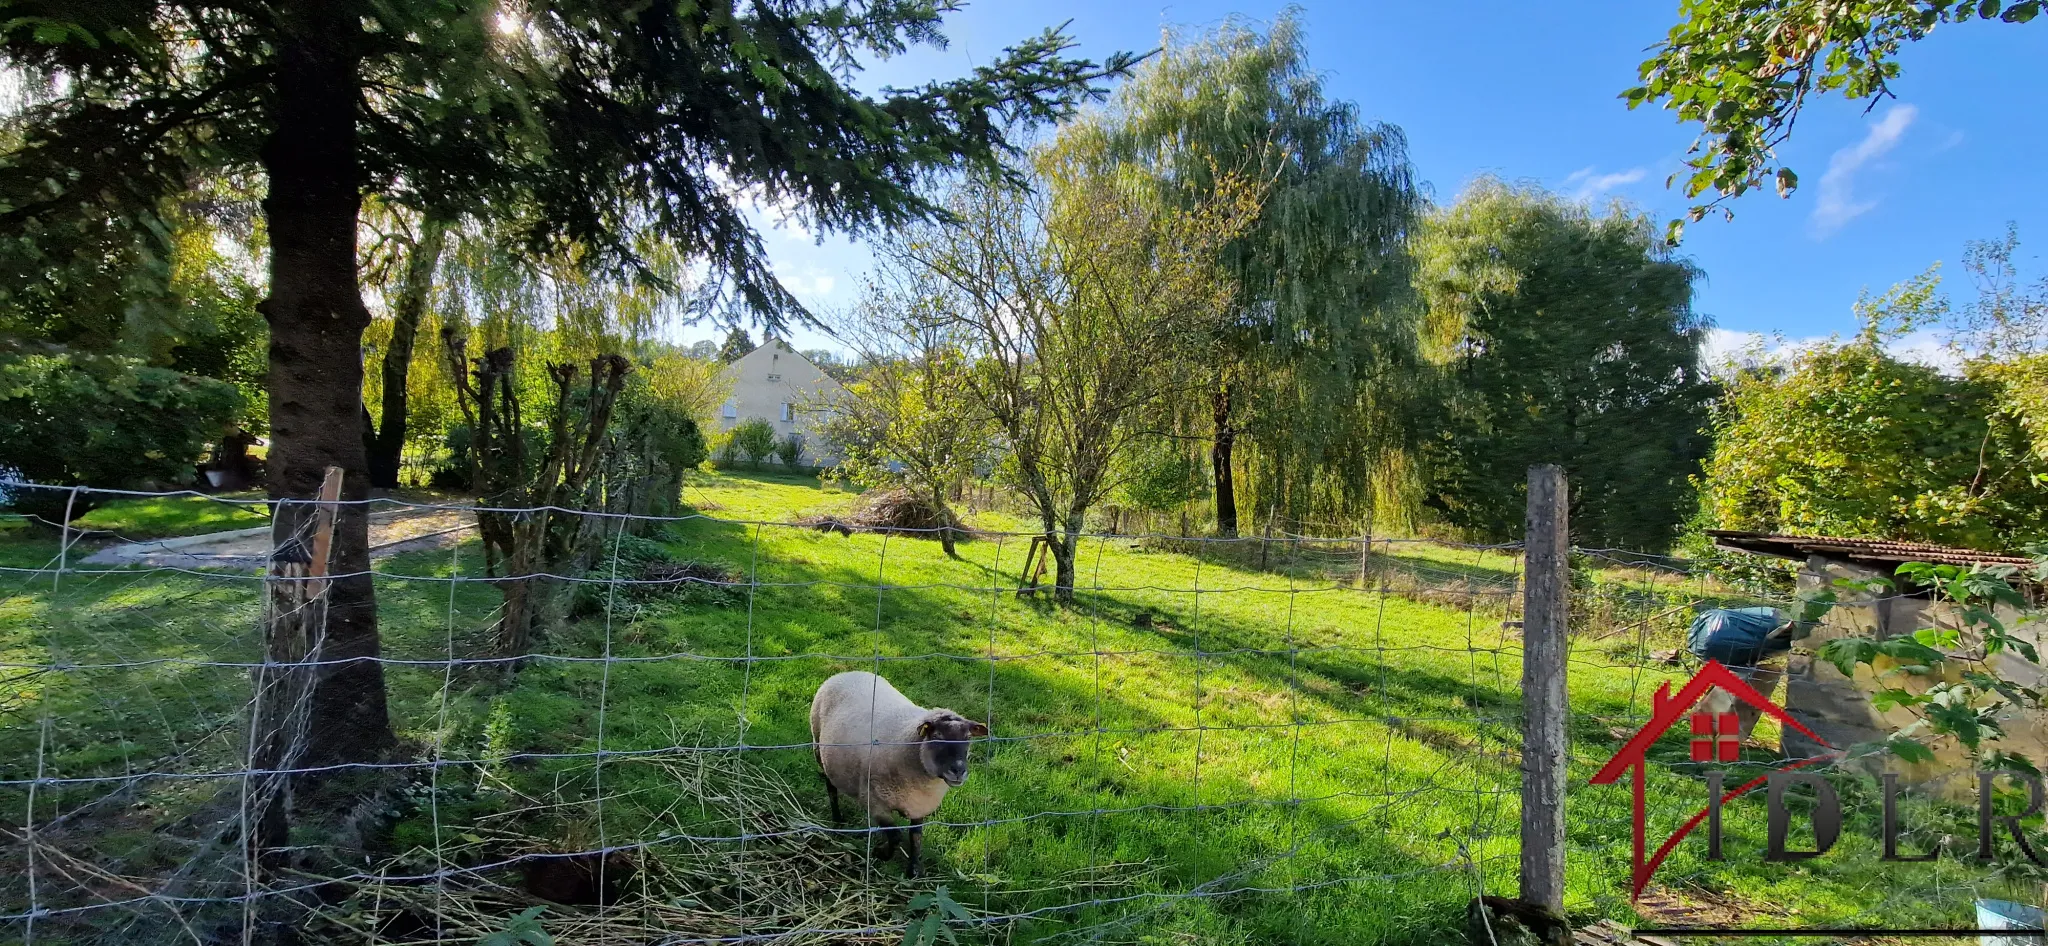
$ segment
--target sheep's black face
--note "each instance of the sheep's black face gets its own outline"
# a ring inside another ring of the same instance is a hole
[[[926,716],[920,727],[922,764],[928,775],[944,780],[949,786],[958,787],[967,779],[968,759],[972,739],[984,737],[989,733],[986,726],[947,710],[935,710]]]

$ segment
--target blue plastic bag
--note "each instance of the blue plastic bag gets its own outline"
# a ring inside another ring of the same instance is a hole
[[[1687,649],[1700,658],[1716,660],[1729,667],[1749,667],[1757,665],[1767,656],[1790,649],[1791,641],[1786,638],[1773,638],[1768,635],[1787,621],[1785,613],[1775,608],[1760,607],[1736,609],[1712,609],[1701,612],[1690,625],[1687,637]]]

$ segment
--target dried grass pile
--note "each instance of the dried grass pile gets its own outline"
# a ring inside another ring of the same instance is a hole
[[[442,942],[478,942],[505,931],[535,906],[545,907],[534,920],[558,946],[762,938],[781,944],[900,942],[904,894],[887,868],[869,870],[859,841],[817,830],[817,820],[778,776],[726,753],[706,753],[688,764],[648,759],[674,777],[695,823],[677,823],[672,812],[649,811],[628,794],[605,800],[624,821],[652,814],[647,834],[610,838],[612,854],[599,858],[597,838],[562,822],[562,805],[533,797],[530,808],[444,831],[442,851],[413,850],[386,868],[391,874],[416,874],[440,864],[441,883],[362,883],[346,901],[321,908],[318,919],[333,934],[349,933],[388,946]],[[564,904],[536,894],[581,901]],[[596,883],[600,861],[607,881]],[[714,840],[744,835],[746,842]]]

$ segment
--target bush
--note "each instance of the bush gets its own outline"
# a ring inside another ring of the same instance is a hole
[[[1970,371],[1960,378],[1896,359],[1868,339],[1845,345],[1820,347],[1802,353],[1788,371],[1749,370],[1736,379],[1714,417],[1715,446],[1704,475],[1702,524],[1728,529],[1909,540],[1996,550],[2048,539],[2048,464],[2036,453],[2023,425],[2000,407],[2000,388]]]
[[[430,484],[432,488],[465,491],[471,488],[470,450],[473,434],[467,425],[457,424],[448,428],[443,439],[447,454],[430,472]]]
[[[793,432],[776,444],[775,453],[778,460],[791,472],[797,471],[802,460],[805,444],[803,436]]]
[[[765,419],[756,417],[741,422],[730,432],[727,444],[728,457],[744,456],[748,464],[758,468],[763,460],[776,450],[776,438],[773,425]]]
[[[189,484],[207,443],[222,433],[242,404],[237,390],[228,383],[144,365],[140,360],[117,357],[27,355],[0,359],[0,467],[13,467],[28,482],[120,488]],[[63,515],[66,494],[43,490],[15,490],[12,507],[50,519]],[[81,514],[92,505],[82,496],[71,512]]]

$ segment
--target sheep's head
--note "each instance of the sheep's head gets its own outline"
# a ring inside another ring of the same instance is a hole
[[[985,737],[990,733],[987,725],[970,720],[951,710],[933,709],[926,713],[919,725],[920,755],[924,770],[932,777],[942,779],[950,786],[959,787],[966,779],[971,739]]]

